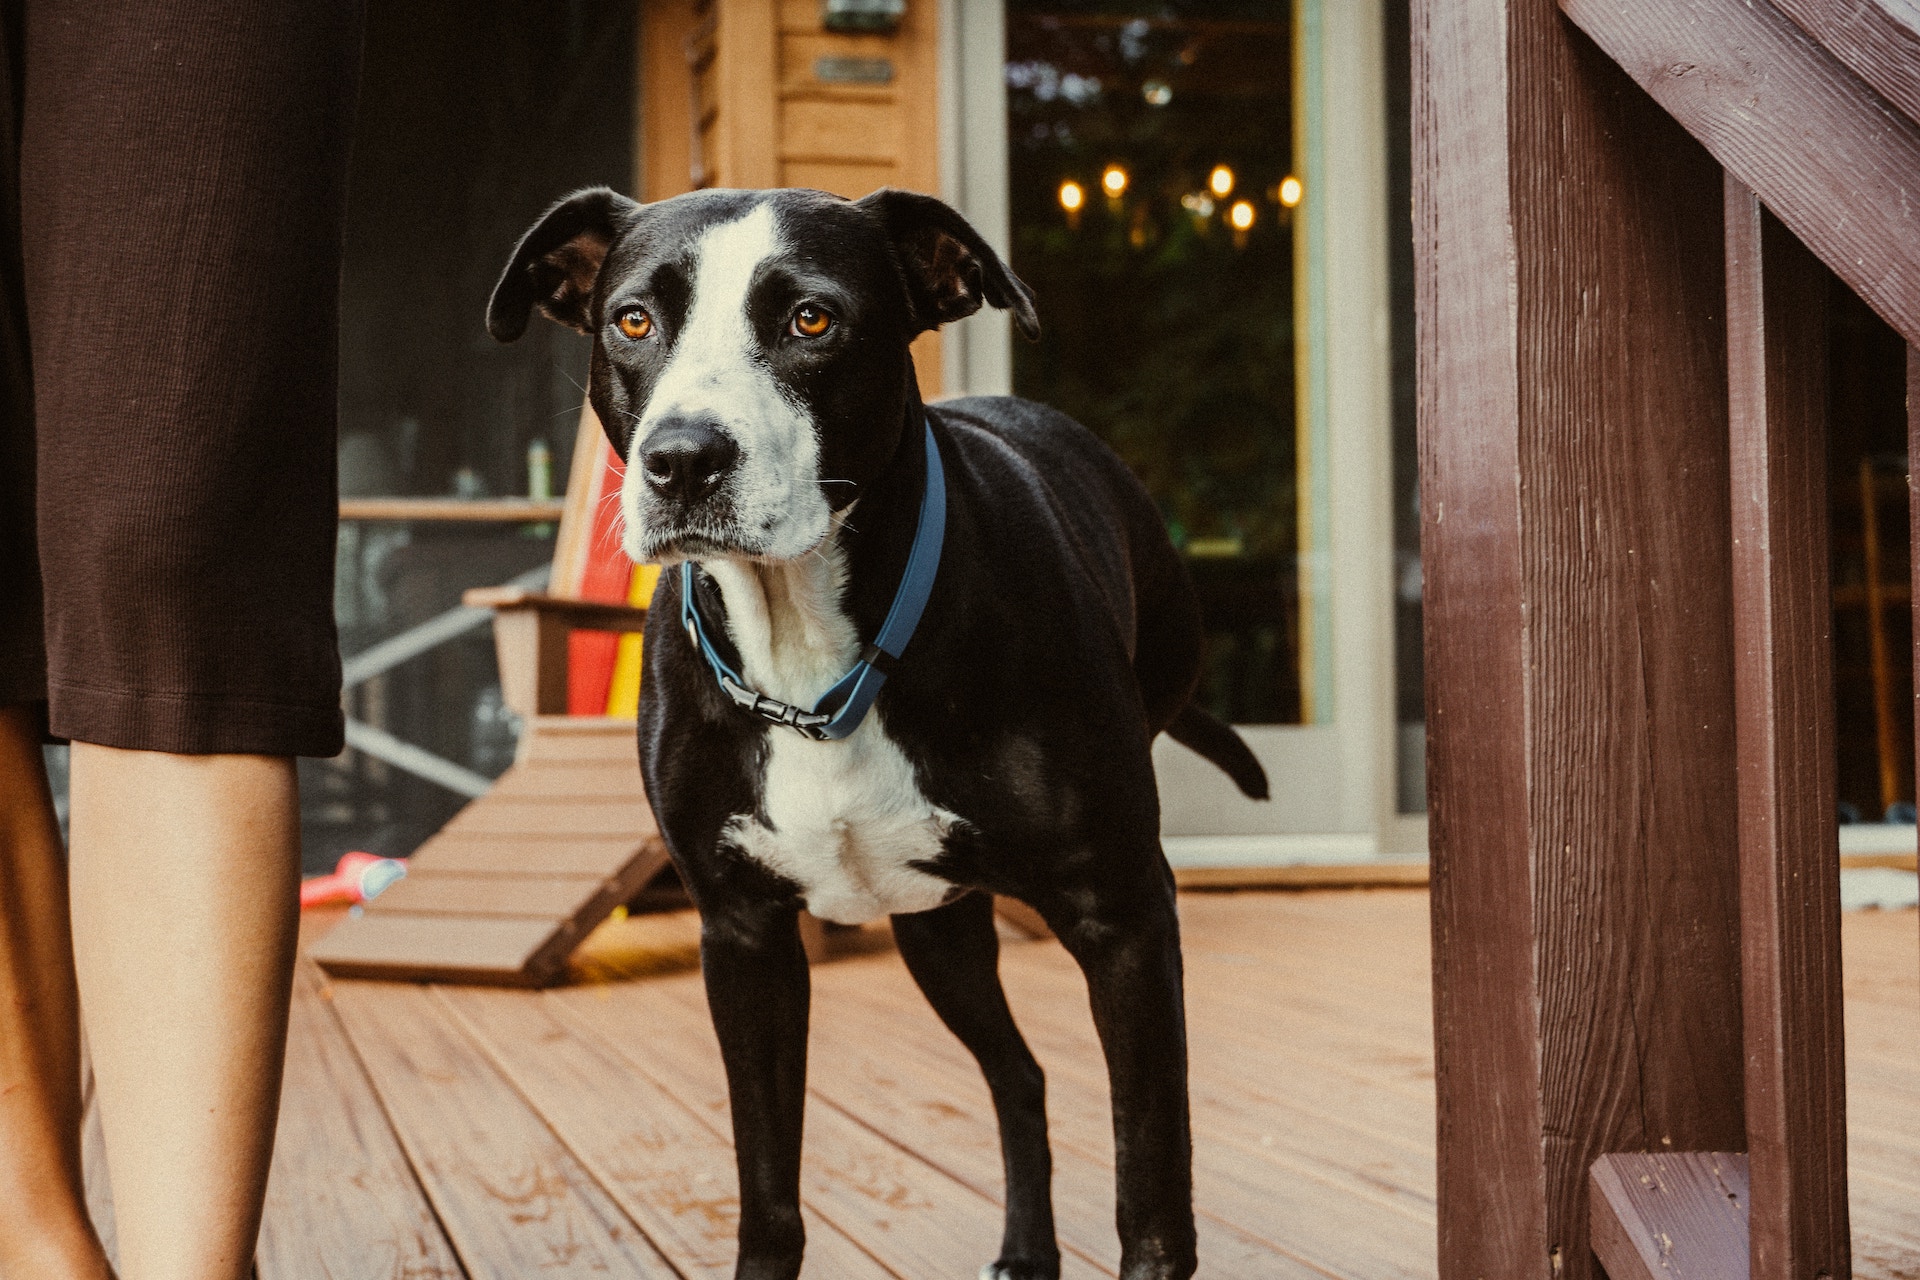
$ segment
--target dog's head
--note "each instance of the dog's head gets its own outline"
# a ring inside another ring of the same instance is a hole
[[[1010,310],[1024,335],[1038,336],[1032,294],[959,214],[934,198],[887,189],[853,202],[813,190],[703,191],[643,205],[599,187],[579,192],[553,206],[518,245],[488,304],[488,329],[501,342],[519,338],[533,309],[593,337],[589,398],[627,467],[621,499],[625,551],[636,560],[721,556],[785,560],[810,552],[895,454],[913,389],[908,344],[916,335],[990,305]]]

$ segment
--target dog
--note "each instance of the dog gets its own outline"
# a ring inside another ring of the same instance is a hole
[[[488,304],[488,330],[502,342],[520,337],[534,309],[593,338],[588,396],[626,468],[619,500],[627,555],[665,565],[647,623],[638,733],[644,785],[672,857],[701,915],[703,975],[728,1081],[741,1197],[736,1280],[792,1280],[805,1248],[799,1191],[809,983],[797,912],[851,925],[889,915],[900,955],[935,1011],[980,1063],[996,1110],[1007,1177],[1004,1240],[987,1280],[1058,1278],[1042,1072],[1014,1023],[1000,983],[991,894],[1010,895],[1038,911],[1083,970],[1112,1085],[1122,1280],[1183,1280],[1196,1270],[1181,957],[1173,878],[1160,845],[1151,742],[1162,731],[1219,765],[1249,797],[1266,798],[1266,775],[1239,736],[1193,703],[1203,644],[1195,592],[1153,502],[1117,456],[1069,417],[1015,397],[977,397],[923,405],[908,345],[918,335],[992,305],[1032,340],[1040,333],[1032,293],[958,212],[932,197],[891,189],[854,201],[810,190],[704,190],[645,205],[596,187],[556,203],[517,245]]]

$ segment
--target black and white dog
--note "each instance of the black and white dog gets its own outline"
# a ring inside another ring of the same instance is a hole
[[[992,1091],[1005,1155],[1007,1206],[1002,1253],[981,1275],[1006,1280],[1058,1277],[1042,1073],[1013,1022],[999,982],[991,893],[1036,907],[1083,969],[1112,1084],[1123,1280],[1180,1280],[1196,1269],[1181,963],[1173,881],[1161,849],[1150,743],[1161,730],[1220,765],[1249,796],[1266,796],[1265,774],[1236,734],[1192,704],[1202,649],[1195,593],[1152,501],[1118,458],[1073,420],[1018,398],[975,398],[923,406],[907,346],[915,336],[992,304],[1037,337],[1033,296],[959,214],[932,197],[887,190],[854,202],[814,191],[704,191],[648,205],[590,188],[554,206],[518,245],[489,303],[489,332],[513,341],[534,308],[593,337],[589,399],[627,465],[620,501],[628,555],[667,563],[649,618],[639,739],[646,789],[673,857],[701,913],[704,976],[729,1084],[741,1193],[738,1278],[786,1280],[799,1274],[804,1242],[798,1193],[810,976],[796,926],[799,909],[844,924],[890,915],[900,954],[936,1011],[978,1060]]]

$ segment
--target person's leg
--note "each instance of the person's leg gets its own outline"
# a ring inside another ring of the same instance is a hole
[[[30,705],[0,706],[0,1203],[9,1206],[6,1229],[0,1231],[0,1280],[106,1280],[110,1273],[85,1209],[80,1162],[81,1090],[77,998],[69,938],[66,871],[42,758],[38,709]]]
[[[27,0],[19,161],[22,255],[33,384],[37,523],[51,732],[74,741],[70,877],[75,958],[113,1193],[124,1280],[234,1280],[249,1271],[274,1127],[297,904],[297,808],[293,756],[334,754],[341,748],[340,670],[332,614],[338,282],[360,30],[360,0],[165,0],[105,6],[85,0]]]
[[[78,1017],[68,927],[65,867],[41,753],[41,709],[46,682],[35,522],[32,376],[21,265],[18,153],[24,90],[21,0],[0,0],[0,1205],[10,1206],[0,1238],[0,1280],[46,1277],[99,1279],[108,1273],[83,1205],[79,1157],[80,1091]]]
[[[186,756],[74,744],[71,805],[74,947],[114,1197],[120,1269],[126,1280],[239,1280],[250,1273],[278,1105],[298,899],[298,804],[292,760],[257,756]]]

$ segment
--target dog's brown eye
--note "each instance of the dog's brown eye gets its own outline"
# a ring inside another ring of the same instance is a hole
[[[797,310],[791,323],[791,331],[797,336],[815,338],[822,336],[832,327],[833,320],[829,313],[817,306],[806,305]]]
[[[653,327],[652,318],[645,309],[634,307],[620,312],[616,318],[616,325],[627,338],[637,340],[643,339],[649,336]]]

